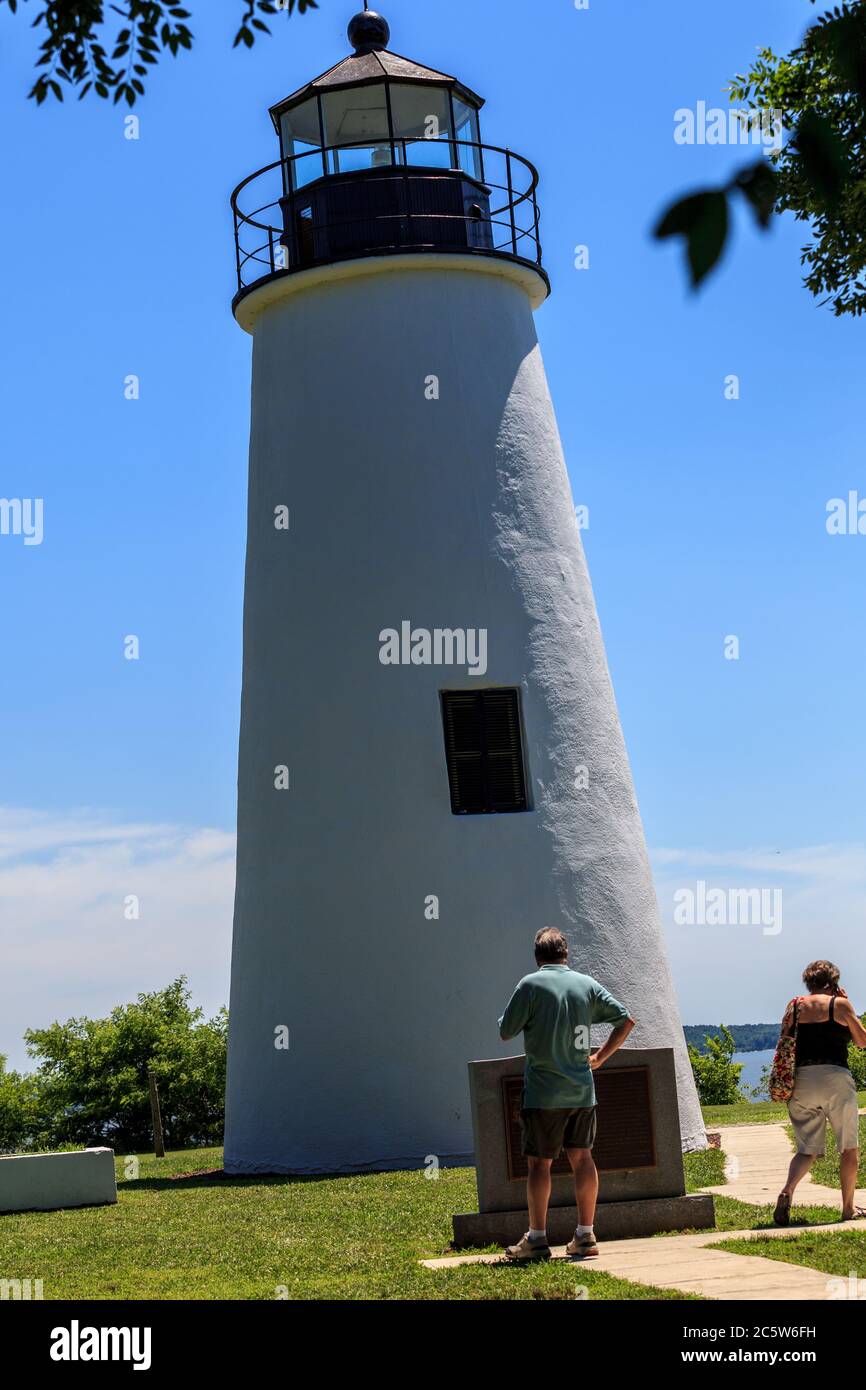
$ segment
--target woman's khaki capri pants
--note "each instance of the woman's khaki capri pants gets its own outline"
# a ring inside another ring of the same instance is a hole
[[[787,1106],[796,1141],[798,1154],[824,1156],[826,1146],[826,1126],[828,1121],[833,1130],[839,1152],[859,1148],[859,1121],[856,1085],[851,1072],[845,1068],[832,1065],[811,1065],[796,1069],[794,1091]]]

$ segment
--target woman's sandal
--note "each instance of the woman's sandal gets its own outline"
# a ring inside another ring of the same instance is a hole
[[[853,1214],[850,1217],[842,1216],[842,1221],[848,1221],[866,1218],[866,1208],[859,1206],[855,1206]]]
[[[786,1227],[790,1224],[790,1214],[792,1198],[790,1194],[783,1192],[778,1196],[773,1218],[775,1226]]]

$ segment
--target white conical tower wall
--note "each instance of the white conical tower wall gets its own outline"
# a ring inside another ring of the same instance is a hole
[[[228,1171],[334,1171],[466,1160],[473,1150],[466,1062],[515,1052],[498,1040],[497,1020],[517,979],[533,968],[532,935],[545,924],[567,931],[573,965],[599,977],[637,1016],[633,1045],[676,1049],[683,1142],[703,1145],[704,1131],[667,962],[646,847],[527,288],[527,272],[507,263],[442,257],[386,259],[288,279],[257,293],[267,302],[255,321],[239,788],[238,868],[232,976],[226,1150]],[[451,814],[439,692],[500,685],[520,687],[531,809],[528,813],[458,817]],[[487,629],[489,667],[482,679],[450,667],[381,665],[379,633],[406,620],[421,628]],[[274,528],[278,506],[290,508],[289,531]],[[273,785],[280,764],[289,767],[289,790]],[[575,789],[575,769],[588,767],[589,788]],[[438,921],[424,915],[431,895],[439,899]],[[439,401],[427,399],[430,376],[439,378]],[[279,1028],[288,1029],[289,1049],[274,1046]]]

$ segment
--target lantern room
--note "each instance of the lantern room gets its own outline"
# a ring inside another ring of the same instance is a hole
[[[365,10],[350,22],[348,33],[355,52],[330,70],[270,109],[286,166],[287,192],[299,190],[320,177],[407,165],[461,170],[478,181],[483,178],[478,113],[484,100],[454,78],[387,51],[391,31],[386,20],[374,12]]]
[[[280,144],[280,161],[243,181],[233,196],[240,298],[264,279],[348,259],[412,252],[446,252],[506,256],[527,262],[542,274],[535,168],[511,150],[481,144],[479,114],[484,99],[456,78],[389,51],[390,29],[385,18],[366,9],[351,20],[347,31],[353,53],[269,109]]]

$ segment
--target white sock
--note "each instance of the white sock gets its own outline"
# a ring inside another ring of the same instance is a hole
[[[546,1242],[547,1238],[546,1230],[536,1230],[530,1229],[528,1234],[531,1241],[538,1242]]]
[[[575,1235],[578,1239],[584,1236],[593,1234],[593,1226],[578,1225],[575,1230]]]

